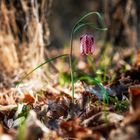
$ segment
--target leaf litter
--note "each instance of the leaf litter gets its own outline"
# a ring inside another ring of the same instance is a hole
[[[131,139],[136,140],[140,139],[139,130],[140,132],[140,113],[139,109],[140,105],[140,88],[139,67],[139,63],[138,58],[136,62],[131,69],[126,71],[122,73],[116,72],[116,78],[110,83],[105,82],[102,84],[103,88],[107,91],[109,98],[109,102],[103,102],[104,98],[101,88],[96,84],[90,84],[85,80],[77,80],[75,83],[75,101],[73,104],[71,93],[72,88],[64,85],[62,87],[59,83],[55,82],[45,84],[45,88],[38,82],[26,82],[26,84],[22,84],[17,88],[6,88],[1,89],[0,94],[0,138],[2,140],[12,140],[16,139],[27,140],[39,140],[37,139],[45,140],[56,139],[61,140],[66,139],[70,139],[84,140],[88,139],[97,140],[126,140]],[[38,85],[35,88],[34,85]]]

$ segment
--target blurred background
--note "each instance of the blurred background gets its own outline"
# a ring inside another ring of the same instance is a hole
[[[125,70],[129,69],[135,55],[133,55],[137,52],[140,43],[139,39],[140,35],[140,1],[136,0],[76,0],[67,0],[63,1],[53,0],[1,0],[0,3],[0,72],[0,80],[1,86],[5,85],[8,86],[22,77],[31,70],[40,64],[44,62],[46,58],[66,53],[69,53],[69,49],[70,34],[73,26],[76,21],[82,16],[88,12],[95,11],[100,12],[103,17],[104,21],[104,27],[108,27],[108,31],[104,32],[89,28],[82,29],[79,33],[75,34],[73,43],[74,49],[74,56],[80,57],[79,52],[79,38],[82,34],[87,33],[94,34],[96,41],[96,49],[94,57],[86,59],[80,58],[78,63],[76,60],[75,64],[78,68],[83,70],[88,69],[87,72],[93,73],[94,68],[92,64],[96,64],[96,74],[99,73],[101,74],[111,69],[117,69],[119,66]],[[101,26],[96,16],[90,16],[87,20],[94,23],[97,27]],[[63,66],[65,66],[67,72],[68,68],[68,64],[63,64],[59,62],[55,62],[55,66],[61,71],[63,70]],[[55,69],[54,64],[50,63],[50,66],[56,73],[57,69]],[[36,75],[43,75],[44,72],[38,71]]]
[[[134,0],[122,0],[124,1],[118,0],[75,0],[66,0],[60,4],[60,1],[54,0],[52,2],[52,6],[49,18],[49,24],[51,35],[51,43],[56,46],[60,47],[69,40],[71,30],[74,24],[81,16],[90,11],[97,11],[101,13],[104,18],[104,26],[108,27],[108,32],[104,33],[96,30],[92,30],[90,29],[86,32],[92,32],[95,36],[98,39],[105,39],[105,41],[109,41],[110,42],[115,46],[127,47],[129,46],[134,47],[138,46],[139,42],[138,40],[139,36],[139,15],[140,17],[139,10],[140,3],[138,0],[132,1]],[[89,20],[96,24],[98,26],[99,26],[97,22],[97,16],[93,16],[89,18]]]

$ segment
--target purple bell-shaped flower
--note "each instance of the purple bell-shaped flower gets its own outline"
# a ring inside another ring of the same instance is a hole
[[[95,40],[93,36],[94,35],[86,34],[84,36],[83,34],[80,38],[80,53],[84,55],[85,53],[85,55],[92,54],[94,53],[95,47]]]

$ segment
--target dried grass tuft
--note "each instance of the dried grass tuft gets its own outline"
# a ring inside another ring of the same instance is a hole
[[[0,71],[9,75],[11,75],[15,74],[15,70],[17,73],[22,70],[23,74],[23,75],[41,63],[44,62],[44,47],[45,45],[46,47],[49,36],[49,31],[47,21],[47,16],[49,9],[49,8],[51,1],[41,0],[43,1],[31,0],[33,1],[23,0],[19,0],[18,2],[15,0],[8,1],[4,0],[1,0],[0,3],[0,57],[1,55],[0,64]],[[34,76],[40,77],[43,72],[42,70],[36,72],[31,76],[35,75]]]

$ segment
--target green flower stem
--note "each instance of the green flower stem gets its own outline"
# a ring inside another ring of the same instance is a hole
[[[73,67],[72,62],[73,48],[73,39],[74,31],[76,27],[79,23],[79,22],[80,21],[76,22],[72,29],[71,35],[70,38],[70,52],[69,56],[70,70],[71,76],[72,90],[72,101],[74,104],[74,91],[75,93],[74,84],[74,78]]]
[[[72,29],[72,30],[70,38],[70,52],[69,56],[70,68],[71,77],[72,89],[72,101],[74,104],[74,94],[75,90],[74,89],[74,78],[73,69],[72,62],[73,48],[73,39],[74,31],[76,27],[79,23],[80,22],[76,22]]]
[[[98,18],[101,24],[102,23],[103,23],[102,19],[103,20],[101,15],[99,14],[101,13],[95,12],[88,12],[88,13],[81,17],[74,25],[72,29],[70,40],[70,52],[69,56],[70,66],[71,79],[72,87],[72,100],[74,103],[74,91],[75,93],[74,88],[74,76],[72,62],[73,45],[72,42],[73,44],[73,37],[74,33],[75,33],[81,29],[81,28],[85,26],[89,26],[98,30],[106,31],[108,29],[106,28],[99,28],[94,25],[95,24],[90,23],[86,23],[85,20],[86,18],[90,16],[95,14]]]
[[[73,71],[72,60],[73,46],[73,33],[74,27],[71,34],[70,43],[70,52],[69,56],[70,66],[71,80],[72,86],[72,101],[74,104],[74,91],[75,93],[74,88],[74,76]]]

